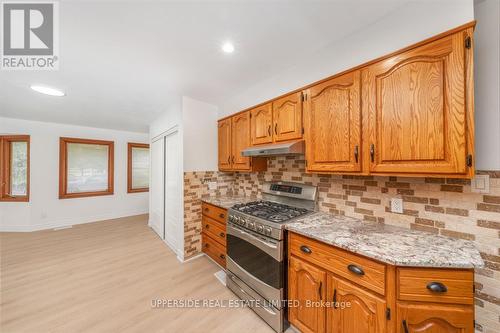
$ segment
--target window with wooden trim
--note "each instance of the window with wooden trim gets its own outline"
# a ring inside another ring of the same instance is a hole
[[[112,195],[114,190],[114,141],[109,141],[60,137],[60,144],[59,188],[59,199],[107,195]]]
[[[0,135],[0,180],[1,184],[0,195],[0,201],[14,201],[29,202],[30,158],[30,135]]]
[[[128,147],[127,188],[127,193],[144,192],[149,191],[149,144],[135,143],[128,143]]]

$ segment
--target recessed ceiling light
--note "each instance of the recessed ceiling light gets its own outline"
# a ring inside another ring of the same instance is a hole
[[[222,50],[226,53],[233,53],[234,51],[234,46],[231,42],[227,42],[222,45]]]
[[[57,89],[44,86],[36,85],[31,85],[30,87],[31,89],[40,93],[52,96],[62,97],[66,95],[65,94],[63,91]]]

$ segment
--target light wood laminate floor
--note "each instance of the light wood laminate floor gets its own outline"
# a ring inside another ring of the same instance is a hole
[[[150,306],[153,299],[208,299],[223,300],[236,299],[235,295],[223,286],[213,275],[220,268],[204,256],[181,265],[172,252],[147,225],[147,217],[143,215],[76,226],[70,229],[42,231],[30,233],[1,233],[0,328],[1,333],[20,332],[204,332],[270,333],[274,332],[261,319],[248,308],[205,308],[178,309],[169,308],[155,309]]]

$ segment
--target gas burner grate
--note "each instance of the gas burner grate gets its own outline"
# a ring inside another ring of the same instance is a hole
[[[295,207],[283,204],[267,201],[254,201],[248,203],[242,204],[238,204],[232,207],[234,209],[243,213],[249,214],[249,215],[267,220],[272,222],[279,223],[284,222],[291,219],[308,213],[309,211],[307,209]]]

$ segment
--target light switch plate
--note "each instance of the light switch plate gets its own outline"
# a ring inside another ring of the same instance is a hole
[[[490,184],[489,175],[475,175],[475,176],[471,181],[471,192],[478,193],[486,193],[486,194],[490,192],[489,186]]]
[[[216,190],[217,188],[217,182],[208,182],[208,189],[211,190]]]
[[[392,198],[391,201],[391,212],[398,213],[403,213],[403,200],[400,198]]]

